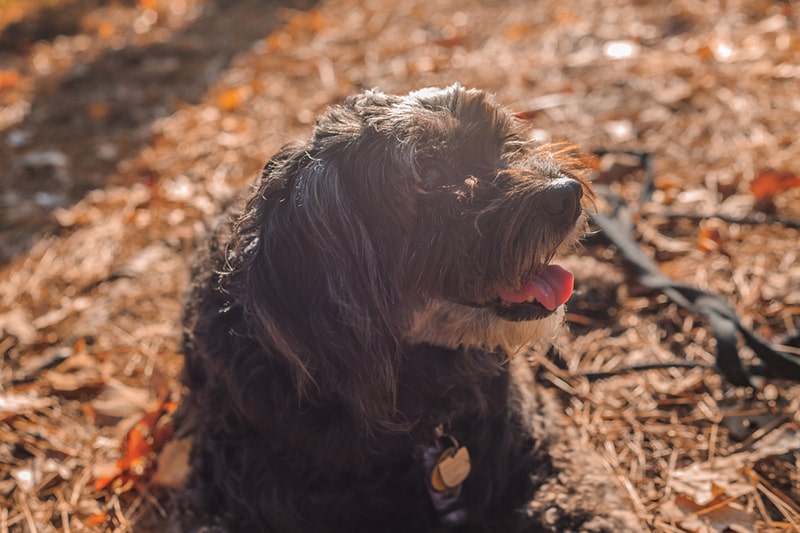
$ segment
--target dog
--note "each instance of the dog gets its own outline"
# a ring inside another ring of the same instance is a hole
[[[484,531],[488,532],[639,531],[639,525],[610,476],[600,471],[590,452],[573,443],[557,402],[533,379],[526,356],[532,346],[549,344],[563,319],[563,305],[572,292],[573,276],[551,260],[576,242],[584,228],[592,195],[581,164],[570,146],[538,146],[526,138],[521,123],[485,93],[456,85],[395,96],[372,90],[348,98],[318,117],[310,141],[286,145],[265,165],[259,185],[241,210],[214,233],[206,257],[196,265],[186,311],[184,383],[189,392],[182,402],[180,430],[192,435],[191,474],[181,495],[176,529],[185,531],[366,532]]]

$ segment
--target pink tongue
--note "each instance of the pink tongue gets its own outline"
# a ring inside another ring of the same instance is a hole
[[[531,295],[548,310],[554,310],[568,300],[573,290],[574,278],[572,273],[557,265],[548,265],[541,273],[518,291],[502,290],[498,294],[502,301],[510,303],[518,303],[525,302]]]

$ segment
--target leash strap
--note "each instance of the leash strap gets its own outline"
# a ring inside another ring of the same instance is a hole
[[[660,272],[651,260],[641,250],[633,235],[634,224],[631,212],[625,201],[607,187],[596,186],[596,193],[607,201],[612,210],[609,214],[592,213],[593,222],[602,230],[604,236],[615,246],[626,263],[631,267],[636,281],[647,288],[660,291],[676,304],[706,319],[716,340],[716,370],[731,383],[738,386],[752,386],[751,375],[756,374],[800,381],[800,357],[781,351],[768,343],[742,324],[735,310],[723,296],[687,285],[677,283]],[[647,176],[640,197],[643,203],[648,200],[654,188],[654,170],[652,153],[640,152],[599,150],[593,153],[599,157],[610,153],[622,153],[638,157]],[[759,366],[749,366],[744,364],[739,353],[737,332],[765,365]],[[795,332],[782,341],[783,345],[800,347],[800,333]]]

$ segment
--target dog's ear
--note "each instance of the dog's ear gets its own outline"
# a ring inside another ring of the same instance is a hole
[[[394,409],[399,351],[396,289],[376,252],[372,237],[343,180],[338,162],[350,141],[347,127],[321,143],[318,135],[311,143],[284,147],[265,167],[259,191],[248,204],[235,230],[233,256],[238,258],[238,264],[232,263],[227,290],[236,292],[236,299],[242,303],[251,331],[263,349],[283,371],[290,375],[300,402],[306,403],[338,401],[354,418],[372,426],[364,429],[371,430],[388,423]]]

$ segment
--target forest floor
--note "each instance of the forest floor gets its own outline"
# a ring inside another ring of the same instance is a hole
[[[315,114],[363,87],[401,93],[420,87],[455,83],[486,89],[527,122],[538,140],[575,142],[586,154],[596,182],[626,199],[633,213],[635,239],[661,272],[675,281],[724,295],[746,328],[774,344],[800,328],[800,142],[800,6],[790,1],[740,0],[611,1],[345,0],[271,2],[249,0],[0,0],[0,477],[0,531],[157,531],[163,528],[169,491],[180,479],[187,443],[171,438],[170,418],[179,399],[181,309],[192,254],[225,199],[254,181],[260,167],[284,142],[308,136]],[[576,294],[568,304],[569,329],[558,342],[564,365],[536,358],[542,382],[558,391],[582,439],[596,448],[647,528],[661,532],[800,532],[800,383],[783,377],[753,377],[751,387],[735,386],[714,368],[716,343],[706,318],[637,283],[615,247],[595,236],[562,262],[576,274]],[[602,149],[650,154],[654,179],[653,194],[640,195],[647,175],[638,156],[615,153],[601,157],[587,154]],[[753,352],[741,346],[744,362],[759,363]],[[800,349],[788,346],[787,357],[800,360]]]

